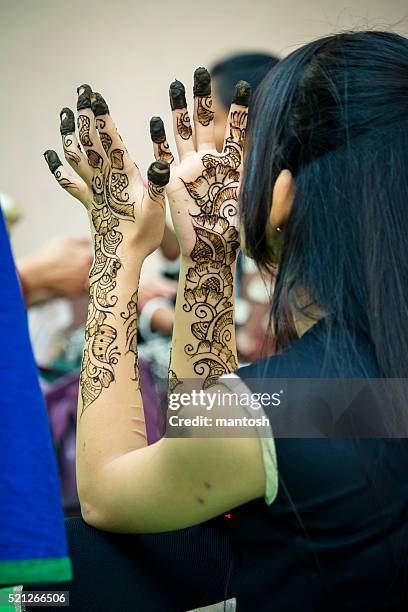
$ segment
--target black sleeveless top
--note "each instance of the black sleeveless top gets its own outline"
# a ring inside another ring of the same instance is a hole
[[[363,612],[408,610],[408,454],[407,441],[398,439],[294,438],[274,437],[280,486],[275,501],[269,506],[261,498],[234,510],[228,525],[236,557],[232,580],[232,591],[237,598],[237,612],[344,612],[348,611]],[[237,374],[255,392],[253,379],[266,378],[343,378],[380,377],[370,342],[363,334],[354,333],[353,347],[340,347],[334,333],[330,351],[350,355],[340,368],[327,358],[326,343],[328,331],[327,321],[321,320],[290,348],[278,356],[268,357],[238,370]],[[301,402],[291,409],[302,411]]]

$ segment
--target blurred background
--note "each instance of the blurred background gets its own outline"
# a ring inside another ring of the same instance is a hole
[[[62,155],[59,133],[59,111],[64,106],[75,108],[77,85],[87,83],[106,97],[120,132],[135,160],[144,171],[152,160],[148,126],[151,115],[161,115],[169,127],[168,84],[177,77],[191,90],[193,68],[208,65],[230,53],[247,50],[272,52],[282,56],[311,39],[341,29],[370,27],[391,29],[408,34],[408,6],[406,0],[288,0],[205,0],[199,1],[80,0],[0,0],[0,131],[2,138],[0,173],[0,191],[11,195],[21,207],[23,215],[12,236],[15,253],[20,256],[30,253],[47,239],[62,232],[81,234],[87,231],[87,219],[80,205],[61,190],[51,177],[42,156],[44,149],[54,148]]]

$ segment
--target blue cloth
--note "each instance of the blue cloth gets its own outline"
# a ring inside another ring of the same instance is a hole
[[[0,585],[28,582],[56,581],[70,579],[71,571],[67,548],[60,494],[60,489],[55,459],[45,407],[39,385],[37,372],[30,343],[25,310],[3,217],[0,210],[0,508]]]

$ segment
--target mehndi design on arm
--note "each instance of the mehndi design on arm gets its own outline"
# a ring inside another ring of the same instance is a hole
[[[103,388],[107,388],[115,379],[115,367],[121,354],[116,343],[117,333],[114,327],[105,323],[118,299],[114,292],[116,285],[116,277],[122,265],[117,252],[124,237],[118,228],[121,220],[133,221],[133,211],[134,203],[126,190],[129,184],[129,178],[123,170],[123,151],[116,149],[110,153],[110,166],[104,163],[102,156],[93,149],[87,149],[88,162],[95,172],[92,181],[93,204],[91,210],[91,218],[94,230],[95,252],[95,260],[90,273],[90,298],[86,328],[84,354],[81,370],[81,383],[83,410],[99,397]],[[89,92],[89,101],[81,102],[81,95],[78,100],[82,109],[91,107],[99,124],[99,128],[103,130],[104,122],[98,115],[110,113],[101,95]],[[90,146],[89,130],[82,133],[80,127],[80,140],[85,147]],[[111,138],[106,134],[101,140],[104,149],[107,154],[111,145]],[[131,351],[135,340],[128,328],[127,335],[128,347]],[[88,126],[85,115],[79,115],[79,126]],[[128,311],[133,309],[133,295],[128,305]],[[135,380],[138,380],[135,366]]]
[[[134,376],[133,380],[139,385],[140,380],[139,379],[138,354],[137,349],[137,312],[138,290],[131,297],[130,301],[128,302],[126,312],[122,312],[120,316],[124,319],[124,323],[126,326],[126,352],[132,352],[135,358],[134,367]]]
[[[134,381],[139,385],[140,381],[138,363],[137,340],[137,312],[138,290],[135,291],[127,305],[126,312],[122,312],[121,316],[124,320],[126,327],[126,352],[133,352],[135,357],[134,368]],[[149,185],[148,189],[150,197],[160,205],[162,205],[161,197],[163,194],[165,185],[169,182],[169,166],[167,162],[157,161],[151,165],[148,171],[148,175]]]
[[[217,382],[220,376],[236,369],[237,365],[235,357],[228,345],[233,333],[233,267],[239,247],[239,237],[236,225],[238,191],[240,175],[238,171],[242,162],[248,105],[250,90],[248,84],[244,83],[240,86],[245,88],[245,92],[241,92],[240,103],[243,107],[230,113],[230,133],[227,139],[223,155],[206,154],[203,158],[204,171],[195,181],[184,183],[189,194],[199,208],[199,213],[191,215],[196,237],[195,244],[190,256],[193,263],[187,271],[183,310],[194,313],[195,319],[191,326],[191,332],[196,341],[185,346],[185,353],[191,357],[195,373],[206,378],[202,387],[206,388]],[[241,88],[238,87],[234,103]]]
[[[90,219],[94,244],[94,260],[89,276],[89,302],[82,362],[80,376],[82,404],[81,416],[87,409],[116,378],[116,366],[125,354],[131,352],[135,355],[133,379],[139,387],[137,352],[137,291],[132,291],[125,310],[121,312],[117,284],[118,273],[122,268],[120,249],[122,245],[127,221],[135,222],[135,200],[139,183],[142,208],[146,194],[140,176],[134,173],[137,166],[128,159],[125,147],[113,124],[105,101],[100,94],[94,93],[88,85],[83,85],[78,90],[77,108],[79,112],[78,123],[81,148],[76,138],[74,115],[70,109],[63,109],[60,116],[61,122],[60,127],[66,159],[77,165],[81,181],[67,173],[55,151],[49,150],[44,154],[50,170],[59,183],[86,206]],[[148,178],[156,184],[149,186],[149,192],[160,205],[164,206],[164,185],[169,181],[169,165],[163,161],[152,164]],[[126,331],[123,335],[120,325],[121,318]],[[78,149],[78,160],[70,155]],[[129,228],[131,237],[135,235],[135,230]],[[146,206],[153,205],[147,200]]]

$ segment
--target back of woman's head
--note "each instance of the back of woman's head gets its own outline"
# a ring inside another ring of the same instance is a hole
[[[283,230],[283,246],[273,308],[276,333],[282,338],[282,322],[286,321],[287,303],[294,307],[294,288],[301,289],[310,301],[344,329],[358,328],[369,336],[374,344],[378,363],[384,376],[400,377],[408,376],[408,111],[408,40],[395,34],[380,32],[361,32],[335,35],[311,43],[294,52],[278,64],[260,87],[252,111],[246,169],[241,195],[241,212],[247,248],[261,267],[268,269],[271,263],[271,255],[266,232],[275,182],[281,170],[289,169],[294,176],[296,193],[291,214]]]
[[[215,82],[217,94],[226,110],[228,112],[234,93],[236,84],[240,80],[247,81],[251,86],[252,91],[254,92],[268,73],[279,61],[277,57],[268,53],[260,53],[246,52],[244,53],[237,53],[215,63],[210,70],[212,78]]]

